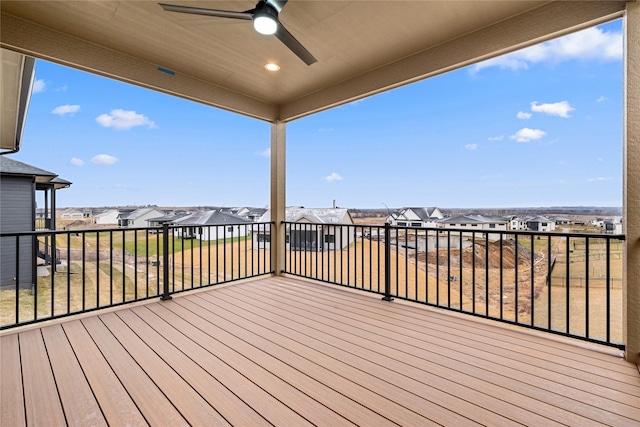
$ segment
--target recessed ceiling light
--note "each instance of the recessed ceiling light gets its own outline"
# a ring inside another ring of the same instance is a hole
[[[280,66],[278,64],[272,63],[268,63],[263,67],[267,70],[270,71],[278,71],[280,70]]]

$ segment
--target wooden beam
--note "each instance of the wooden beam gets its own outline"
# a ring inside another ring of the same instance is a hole
[[[2,23],[0,27],[0,46],[30,56],[73,67],[78,69],[140,86],[208,105],[267,121],[274,121],[277,116],[277,106],[238,93],[184,74],[177,73],[173,75],[158,71],[158,64],[150,63],[124,53],[109,49],[35,23],[2,13],[0,19]]]
[[[625,356],[627,360],[636,364],[640,362],[640,178],[640,2],[627,3],[625,27],[626,49],[624,68],[625,85],[624,138],[624,159],[623,163],[624,201],[623,223],[625,228],[626,239],[625,243],[623,297],[623,334],[626,347]]]
[[[507,20],[450,41],[434,48],[424,51],[303,97],[281,107],[279,119],[289,121],[362,98],[488,59],[601,23],[622,16],[626,2],[559,1],[550,3]]]
[[[270,218],[273,223],[270,238],[270,244],[272,268],[276,275],[281,275],[284,270],[285,252],[285,228],[282,222],[286,217],[286,124],[280,120],[271,124],[271,185],[270,208]]]

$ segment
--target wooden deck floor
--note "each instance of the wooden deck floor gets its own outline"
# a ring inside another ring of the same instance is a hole
[[[519,329],[400,302],[383,302],[379,297],[293,278],[273,278],[244,282],[160,301],[2,335],[0,339],[0,426],[55,425],[145,425],[164,426],[185,425],[290,426],[475,425],[588,425],[640,426],[640,377],[636,367],[615,356]]]

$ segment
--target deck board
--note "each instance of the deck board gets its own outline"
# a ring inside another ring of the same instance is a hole
[[[408,352],[396,350],[393,341],[382,347],[383,342],[378,335],[366,337],[364,332],[354,335],[340,330],[341,325],[337,323],[324,323],[330,333],[324,334],[321,328],[315,329],[318,320],[308,319],[303,326],[291,326],[287,333],[292,329],[297,329],[297,339],[323,334],[322,342],[331,346],[331,351],[337,359],[351,360],[355,367],[376,372],[390,385],[400,381],[403,388],[407,388],[418,396],[429,396],[432,400],[439,395],[438,403],[453,410],[464,413],[478,421],[496,423],[496,413],[504,417],[507,424],[519,420],[549,422],[539,415],[554,416],[556,419],[566,415],[554,410],[558,409],[533,400],[526,411],[518,406],[519,400],[512,393],[490,383],[456,371],[453,366],[449,367],[430,361],[421,351]],[[290,316],[303,316],[302,312],[288,315],[284,312],[278,312],[272,307],[273,313],[262,313],[273,320],[284,319],[290,326],[294,319]],[[481,404],[487,411],[488,419],[483,418],[482,409],[478,409],[477,404]],[[319,351],[329,351],[319,346]],[[537,408],[537,413],[531,413]]]
[[[98,316],[85,319],[81,321],[107,362],[127,391],[145,419],[151,425],[160,425],[167,424],[179,426],[188,424],[169,399],[165,395],[139,366],[128,352],[104,325]],[[80,347],[75,351],[83,351]]]
[[[0,337],[0,381],[2,385],[0,388],[0,426],[19,426],[25,424],[24,398],[22,382],[18,335],[15,334],[4,337]]]
[[[173,300],[152,302],[68,320],[39,328],[34,326],[15,332],[5,331],[0,337],[0,421],[2,425],[235,425],[239,426],[468,425],[587,425],[634,426],[640,424],[640,377],[636,366],[594,346],[410,303],[381,301],[379,296],[293,277],[269,277],[175,296]]]
[[[108,426],[106,421],[69,343],[60,324],[41,329],[45,344],[48,349],[56,349],[48,354],[56,384],[67,421],[70,425]]]
[[[65,322],[62,326],[72,347],[77,350],[75,354],[90,385],[93,393],[109,425],[115,426],[124,425],[135,427],[148,425],[144,417],[102,354],[85,328],[80,321]]]
[[[20,350],[26,419],[28,425],[64,425],[66,421],[46,350],[40,329],[36,329],[20,334]]]
[[[545,389],[549,393],[556,394],[559,388],[574,399],[584,396],[586,405],[581,410],[588,410],[589,405],[600,405],[609,411],[619,409],[623,414],[635,413],[635,420],[640,414],[636,408],[640,405],[637,390],[631,389],[635,394],[622,393],[588,382],[578,382],[553,371],[549,372],[529,365],[527,363],[535,363],[536,357],[523,355],[510,359],[498,354],[491,355],[497,348],[491,344],[482,343],[481,352],[474,352],[472,347],[460,346],[453,337],[454,331],[445,331],[440,335],[436,335],[432,342],[435,345],[428,345],[433,333],[431,324],[426,324],[411,332],[417,326],[406,322],[398,324],[402,331],[382,329],[387,324],[374,326],[371,314],[361,317],[357,315],[358,307],[351,307],[343,313],[334,307],[322,311],[332,311],[336,315],[350,318],[349,326],[357,321],[362,331],[361,337],[367,336],[372,341],[380,334],[389,339],[399,340],[407,345],[404,351],[410,351],[414,346],[419,348],[411,353],[419,357],[421,350],[428,350],[443,356],[438,363],[444,363],[448,360],[458,360],[448,368],[459,369],[460,363],[475,364],[483,370],[494,370],[494,375],[500,375],[510,368],[514,379],[528,373],[529,383]],[[306,305],[304,311],[314,313],[314,316],[322,316],[322,312],[314,312],[312,297],[307,295],[303,299]],[[600,399],[588,399],[595,391],[607,398],[620,400],[609,401]],[[329,319],[327,325],[334,329],[340,329],[343,325]],[[298,297],[289,295],[277,299],[277,301],[290,301]],[[466,342],[475,342],[473,337],[465,336]],[[564,387],[563,381],[568,381],[572,387]],[[295,315],[305,315],[299,310]],[[485,377],[484,381],[492,379]],[[588,393],[582,392],[586,388]]]

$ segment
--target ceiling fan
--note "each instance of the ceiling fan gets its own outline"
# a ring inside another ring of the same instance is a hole
[[[281,41],[295,54],[308,65],[314,64],[318,60],[278,21],[278,15],[284,7],[288,0],[260,0],[253,9],[242,12],[202,8],[158,3],[166,11],[235,19],[252,20],[255,30],[263,34],[270,35],[274,34]]]

